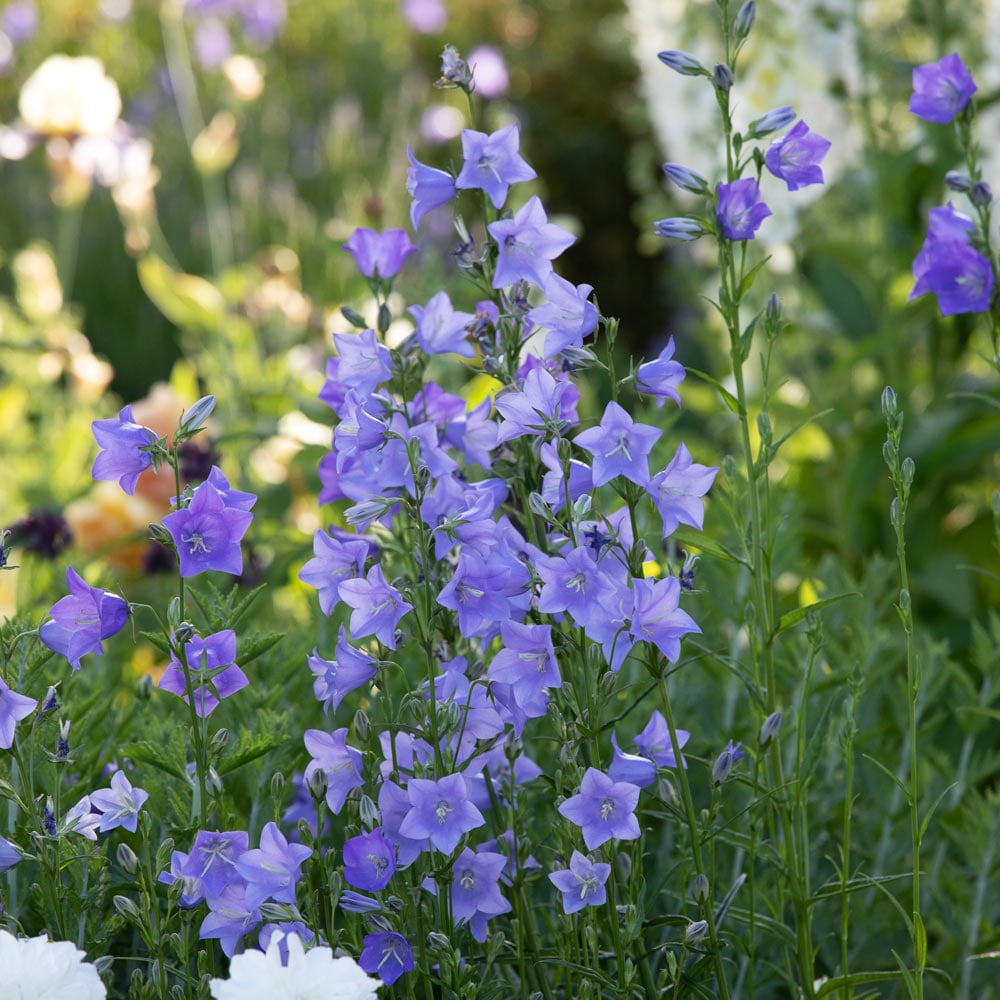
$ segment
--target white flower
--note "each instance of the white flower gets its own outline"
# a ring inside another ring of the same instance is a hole
[[[107,135],[111,133],[123,108],[117,84],[105,74],[103,64],[97,58],[54,55],[45,60],[23,85],[19,99],[19,112],[25,128],[32,132],[50,136]]]
[[[272,1000],[279,997],[283,1000],[375,1000],[379,981],[368,976],[353,959],[346,957],[334,958],[330,947],[315,947],[306,952],[299,937],[293,933],[285,937],[275,933],[266,952],[253,950],[234,956],[230,964],[229,980],[211,979],[209,986],[214,1000]],[[284,939],[288,950],[288,965],[282,966],[280,946]]]
[[[68,941],[50,941],[45,935],[29,939],[18,939],[5,930],[0,930],[0,996],[7,1000],[103,1000],[107,992],[93,964],[83,961],[86,956]]]

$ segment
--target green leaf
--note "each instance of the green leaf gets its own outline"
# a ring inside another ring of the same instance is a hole
[[[908,803],[910,800],[910,790],[891,770],[875,758],[863,753],[862,757],[872,763],[891,779],[903,793]]]
[[[863,597],[860,592],[846,592],[831,597],[822,599],[805,606],[801,606],[783,615],[776,624],[771,637],[772,641],[780,634],[804,619],[808,613],[838,602],[850,597]]]
[[[948,794],[958,783],[954,782],[946,787],[938,797],[928,811],[920,825],[918,836],[918,844],[922,841],[931,820],[934,814],[942,802]]]
[[[829,996],[840,990],[850,987],[860,986],[866,983],[887,982],[896,982],[900,977],[898,972],[871,971],[869,972],[859,972],[834,977],[826,980],[815,994],[817,1000],[824,997]]]
[[[259,635],[255,635],[239,642],[237,657],[237,662],[243,665],[251,661],[273,647],[285,637],[285,633],[267,633]]]
[[[175,271],[156,254],[148,254],[138,262],[137,269],[140,282],[148,297],[166,318],[176,325],[185,329],[211,332],[219,329],[225,319],[225,303],[221,293],[216,287],[204,278]]]
[[[923,970],[926,965],[927,957],[927,935],[923,920],[919,912],[914,914],[914,944],[917,970]]]
[[[879,884],[903,881],[912,879],[912,875],[908,872],[899,874],[880,876],[858,876],[842,884],[838,881],[824,884],[810,896],[808,901],[810,905],[839,896],[844,893],[848,894],[872,888]]]
[[[217,772],[221,775],[228,774],[265,755],[289,743],[290,739],[283,734],[270,734],[258,736],[254,736],[244,732],[243,737],[237,747],[223,759],[217,768]]]
[[[732,413],[739,415],[740,411],[740,405],[738,400],[717,380],[711,376],[697,369],[686,366],[686,371],[696,376],[715,388],[725,403]]]
[[[826,740],[826,736],[835,703],[839,702],[839,695],[827,701],[820,719],[813,732],[806,749],[804,758],[801,764],[798,779],[801,785],[805,785],[811,777],[816,766]]]
[[[132,743],[127,743],[120,748],[120,755],[149,764],[183,781],[187,781],[186,771],[174,761],[164,755],[162,748],[148,741],[137,741]]]
[[[750,569],[750,563],[744,558],[733,553],[726,548],[716,543],[704,535],[683,529],[678,529],[670,538],[682,546],[695,548],[704,553],[725,561],[740,564]]]

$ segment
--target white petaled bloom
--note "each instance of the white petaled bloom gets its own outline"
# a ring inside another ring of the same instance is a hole
[[[0,996],[7,1000],[102,1000],[107,993],[94,965],[84,960],[85,954],[68,941],[50,941],[45,935],[28,939],[19,939],[5,930],[0,930]]]
[[[106,75],[103,64],[97,58],[54,55],[45,60],[23,85],[19,99],[19,112],[25,128],[34,133],[49,136],[102,136],[112,132],[122,110],[121,98],[116,83]]]
[[[381,982],[367,975],[353,958],[345,957],[334,958],[330,947],[315,947],[306,951],[299,936],[274,934],[266,951],[250,950],[234,956],[231,961],[228,980],[212,979],[208,985],[214,1000],[273,1000],[280,997],[284,1000],[377,1000],[376,990]],[[280,946],[283,940],[286,944],[288,955],[287,965],[282,965]]]

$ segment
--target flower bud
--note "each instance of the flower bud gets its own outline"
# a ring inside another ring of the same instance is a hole
[[[772,325],[776,325],[781,321],[782,311],[781,301],[777,294],[772,292],[768,297],[765,308],[765,315],[767,322]]]
[[[230,737],[230,732],[227,728],[223,727],[214,733],[210,741],[209,748],[213,756],[221,753],[229,743]]]
[[[283,793],[285,782],[285,777],[282,771],[276,771],[272,776],[270,782],[270,793],[272,798],[277,799],[281,797]]]
[[[951,190],[961,193],[965,193],[971,190],[973,183],[970,177],[958,171],[948,171],[945,176],[945,184]]]
[[[737,14],[734,25],[734,31],[737,41],[742,41],[749,35],[754,25],[756,17],[756,5],[755,0],[747,0],[740,9]]]
[[[216,396],[208,395],[198,400],[182,417],[179,423],[178,432],[178,437],[190,437],[202,430],[204,422],[211,416],[216,404]]]
[[[151,698],[154,685],[152,675],[145,674],[139,678],[136,684],[136,693],[137,699],[141,702],[148,702]]]
[[[461,57],[456,47],[452,45],[446,45],[442,51],[441,60],[441,76],[435,84],[436,87],[444,89],[461,89],[467,92],[471,91],[473,76],[467,64]]]
[[[783,714],[779,711],[775,711],[766,718],[761,725],[759,735],[759,742],[762,747],[766,746],[769,742],[775,738],[780,729]]]
[[[368,716],[362,709],[358,709],[355,714],[353,722],[354,730],[358,738],[363,742],[367,742],[371,733],[371,725]]]
[[[359,801],[359,813],[362,824],[370,830],[378,825],[380,817],[379,809],[371,798],[366,794],[362,794]]]
[[[730,91],[735,81],[734,75],[732,70],[726,63],[719,63],[714,66],[712,76],[713,84],[717,90],[726,93]]]
[[[119,865],[130,875],[134,875],[138,869],[139,865],[139,860],[137,856],[130,846],[125,843],[120,843],[117,849],[116,855]]]
[[[71,720],[60,720],[59,735],[57,741],[55,757],[55,762],[64,762],[68,760],[70,752],[69,735],[71,724]]]
[[[141,922],[140,914],[134,901],[123,895],[117,895],[113,897],[113,904],[118,913],[126,919],[137,923]]]
[[[744,755],[741,743],[734,744],[731,739],[724,750],[720,753],[713,766],[712,773],[713,784],[723,784],[729,776],[735,763]]]
[[[993,199],[992,191],[988,183],[981,181],[977,181],[972,187],[969,193],[970,200],[976,205],[980,207],[984,207],[990,205]]]
[[[884,418],[888,420],[897,414],[897,398],[895,393],[891,386],[886,386],[881,397],[881,405]]]
[[[442,933],[437,931],[431,931],[427,937],[427,941],[428,947],[432,950],[438,950],[445,951],[450,950],[450,942],[448,937]]]
[[[702,223],[694,219],[683,217],[673,217],[654,222],[653,227],[654,234],[660,237],[685,241],[691,241],[709,233]]]
[[[692,53],[679,50],[668,50],[658,53],[658,58],[669,68],[683,76],[709,76],[708,71]]]
[[[706,920],[699,920],[689,924],[685,932],[684,938],[686,944],[696,944],[704,938],[708,930],[708,925]]]
[[[690,168],[674,163],[665,163],[662,168],[667,177],[676,185],[682,189],[694,194],[709,195],[709,186],[705,177]]]
[[[691,894],[693,899],[699,903],[703,903],[707,901],[709,897],[710,889],[709,881],[706,875],[702,873],[698,873],[693,877],[691,885]]]
[[[746,139],[759,139],[775,132],[783,130],[795,120],[796,114],[792,106],[782,106],[768,112],[764,115],[752,121],[748,127],[746,134]]]
[[[310,776],[308,783],[310,793],[314,799],[318,801],[324,799],[327,791],[327,779],[326,772],[321,768],[317,768]]]
[[[915,464],[912,458],[908,456],[901,462],[901,475],[903,486],[907,491],[912,485],[915,473]]]

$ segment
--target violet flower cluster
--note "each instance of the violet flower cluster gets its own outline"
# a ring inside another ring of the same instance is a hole
[[[732,169],[732,180],[716,185],[714,192],[706,178],[682,164],[668,163],[663,165],[664,174],[679,188],[707,199],[710,205],[710,213],[704,217],[672,217],[654,222],[654,233],[664,238],[690,241],[713,232],[723,240],[738,242],[754,239],[764,220],[773,213],[763,199],[759,184],[763,168],[783,182],[789,192],[825,181],[821,164],[831,146],[830,141],[812,131],[790,106],[781,106],[752,121],[738,138],[740,155]],[[659,53],[660,61],[682,76],[703,76],[726,98],[734,80],[732,70],[722,63],[711,73],[691,54],[677,51]],[[762,152],[751,145],[758,140],[782,133]],[[745,170],[755,166],[756,177],[742,176]]]
[[[992,193],[988,184],[981,180],[969,131],[972,97],[978,88],[959,55],[952,53],[935,62],[915,67],[912,74],[913,92],[908,109],[919,118],[935,124],[948,124],[955,120],[971,171],[968,175],[952,172],[945,179],[950,190],[966,194],[975,219],[956,209],[952,203],[931,209],[924,243],[913,263],[914,285],[909,301],[931,292],[936,295],[942,316],[990,311],[996,279],[996,269],[990,242]]]
[[[447,894],[450,919],[484,942],[496,918],[512,909],[508,887],[538,870],[526,832],[507,829],[507,818],[542,772],[522,747],[533,721],[548,716],[565,689],[576,643],[597,655],[598,673],[615,676],[633,659],[676,663],[684,636],[700,630],[682,604],[678,575],[644,576],[642,565],[654,556],[636,527],[653,523],[657,545],[681,524],[699,528],[715,469],[696,464],[682,443],[664,466],[661,429],[635,420],[619,401],[609,402],[597,422],[581,427],[575,370],[596,360],[588,341],[601,322],[588,285],[575,286],[555,273],[555,262],[575,237],[549,220],[540,198],[530,194],[509,208],[506,201],[536,174],[520,155],[517,126],[489,134],[468,130],[462,136],[462,162],[455,175],[423,164],[408,150],[412,224],[469,190],[483,193],[487,244],[475,246],[462,223],[459,261],[490,298],[457,303],[443,291],[408,309],[415,329],[400,346],[387,346],[376,325],[336,335],[321,398],[337,415],[331,450],[320,462],[321,503],[345,503],[349,530],[334,526],[317,532],[299,579],[316,589],[322,613],[342,616],[333,649],[320,643],[308,659],[316,697],[328,713],[340,711],[348,695],[367,692],[389,666],[414,655],[430,666],[416,728],[382,728],[375,760],[364,752],[364,737],[344,726],[304,734],[310,759],[301,783],[335,817],[360,800],[361,830],[342,844],[343,909],[378,919],[361,955],[361,966],[390,984],[414,965],[410,941],[383,902],[407,868],[419,864],[425,893]],[[596,852],[602,845],[640,837],[641,798],[661,767],[676,768],[687,732],[672,743],[663,716],[655,712],[627,754],[614,741],[601,765],[578,772],[576,791],[559,804],[566,841]],[[365,278],[379,280],[380,302],[413,248],[397,231],[358,230],[346,244]],[[566,914],[604,902],[610,866],[574,850],[570,867],[551,871]],[[494,394],[473,405],[426,376],[431,358],[464,358],[500,384]],[[670,341],[657,359],[639,366],[628,381],[658,404],[678,401],[683,372]],[[309,819],[308,797],[285,816]],[[797,155],[792,145],[781,167],[790,171]]]

